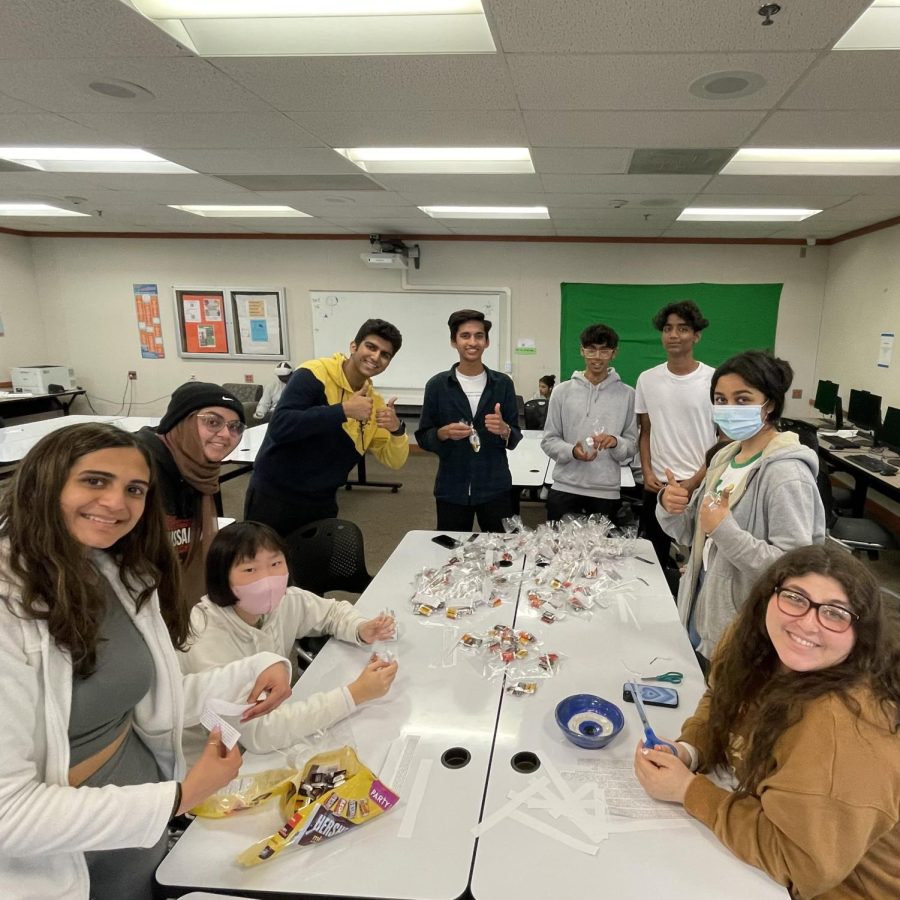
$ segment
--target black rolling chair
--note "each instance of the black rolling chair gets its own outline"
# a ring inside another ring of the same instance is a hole
[[[828,535],[854,553],[866,553],[870,559],[877,559],[880,551],[896,548],[897,544],[893,535],[880,524],[871,519],[842,516],[837,513],[829,474],[821,458],[817,481],[817,485],[825,510]],[[802,443],[812,449],[818,454],[818,441],[815,427],[808,423],[796,420],[783,419],[781,423],[782,430],[788,430],[796,432]]]
[[[520,429],[529,427],[525,423],[525,408],[526,404],[523,397],[520,395],[515,395],[517,411],[517,424]]]
[[[320,595],[336,590],[361,594],[373,579],[366,569],[363,533],[356,524],[346,520],[333,518],[315,521],[287,535],[288,559],[294,585]],[[308,665],[328,640],[328,636],[304,638],[298,645],[298,654],[301,664]]]
[[[524,414],[525,428],[529,430],[543,430],[546,421],[548,404],[546,399],[541,398],[527,401],[524,405]]]

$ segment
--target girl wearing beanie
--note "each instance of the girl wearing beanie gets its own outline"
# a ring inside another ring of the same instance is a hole
[[[166,519],[166,529],[182,565],[182,599],[190,608],[205,594],[204,567],[207,551],[218,527],[214,496],[219,490],[220,463],[237,447],[245,428],[243,405],[219,385],[202,382],[189,382],[175,389],[166,412],[157,428],[143,428],[136,435],[154,458]]]

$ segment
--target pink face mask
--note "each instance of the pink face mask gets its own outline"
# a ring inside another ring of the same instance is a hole
[[[250,615],[268,615],[276,609],[283,599],[288,583],[288,575],[268,576],[257,580],[249,584],[235,586],[231,586],[232,591],[238,600],[237,606]]]

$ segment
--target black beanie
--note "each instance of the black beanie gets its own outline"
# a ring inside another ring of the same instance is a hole
[[[157,433],[164,434],[170,431],[192,412],[207,407],[223,407],[234,410],[241,421],[245,422],[244,406],[232,394],[216,384],[193,381],[179,386],[173,393],[168,407],[157,428]]]

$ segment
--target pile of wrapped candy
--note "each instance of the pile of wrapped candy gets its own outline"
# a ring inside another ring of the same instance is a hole
[[[560,654],[544,650],[541,641],[531,632],[499,624],[482,633],[467,632],[458,640],[461,647],[479,655],[483,665],[483,674],[489,678],[507,677],[507,692],[516,695],[528,695],[536,693],[538,681],[554,676],[559,672]]]

